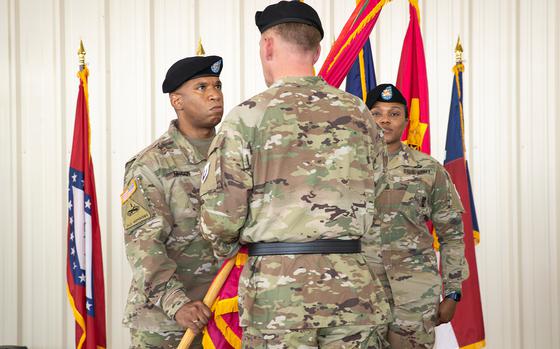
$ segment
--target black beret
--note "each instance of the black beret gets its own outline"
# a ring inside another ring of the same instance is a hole
[[[170,67],[163,82],[162,87],[163,93],[169,93],[174,91],[187,81],[194,78],[204,76],[219,76],[223,67],[223,61],[221,57],[217,56],[195,56],[193,57],[189,57],[179,60]]]
[[[402,94],[394,85],[390,84],[380,84],[373,89],[367,93],[366,104],[370,110],[377,101],[383,102],[392,103],[391,102],[403,104],[405,108],[405,111],[407,111],[407,102],[405,98]]]
[[[255,14],[255,22],[261,33],[274,26],[283,23],[289,23],[293,22],[306,24],[315,27],[320,33],[322,39],[324,34],[320,18],[315,10],[307,4],[299,1],[280,1],[279,3],[267,6],[263,11],[257,11]]]

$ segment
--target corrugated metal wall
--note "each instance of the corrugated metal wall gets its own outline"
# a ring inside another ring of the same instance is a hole
[[[124,256],[118,198],[125,161],[164,131],[174,114],[160,88],[165,71],[175,60],[193,54],[200,36],[208,54],[221,54],[226,61],[222,76],[227,109],[264,88],[258,57],[258,32],[253,24],[254,12],[272,1],[120,0],[75,1],[65,0],[0,0],[0,221],[3,226],[0,232],[0,344],[16,343],[35,348],[72,348],[74,328],[65,293],[66,200],[67,175],[78,81],[76,49],[83,38],[90,70],[90,100],[93,155],[103,239],[107,303],[108,348],[125,348],[128,344],[128,333],[120,324],[131,272]],[[559,106],[560,6],[557,0],[454,0],[420,1],[430,92],[432,143],[433,155],[442,161],[451,89],[454,44],[460,33],[465,51],[465,112],[468,153],[483,242],[477,248],[488,348],[560,348],[560,288],[559,273],[560,159],[557,112]],[[384,8],[372,37],[378,82],[395,81],[403,38],[408,22],[407,0],[394,0]],[[318,10],[326,28],[322,59],[353,8],[355,0],[306,1]]]

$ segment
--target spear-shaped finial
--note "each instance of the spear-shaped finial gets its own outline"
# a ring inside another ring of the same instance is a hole
[[[203,56],[205,55],[205,51],[202,45],[202,42],[200,37],[199,40],[196,51],[196,55],[199,56]]]
[[[456,62],[457,64],[461,64],[463,61],[463,49],[461,43],[460,37],[459,35],[457,42],[455,50],[455,54]]]
[[[80,45],[77,53],[78,53],[80,69],[81,71],[85,66],[85,58],[86,52],[84,48],[82,40],[80,40]]]

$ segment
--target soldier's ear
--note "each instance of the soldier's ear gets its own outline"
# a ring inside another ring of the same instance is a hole
[[[321,51],[321,47],[322,46],[318,45],[315,53],[313,59],[313,64],[315,64],[318,60],[320,56]]]
[[[170,102],[172,106],[175,110],[182,110],[183,108],[183,99],[181,95],[173,92],[172,91],[169,95]]]
[[[272,35],[263,35],[262,40],[263,57],[268,61],[269,61],[273,58],[273,54],[274,38]]]

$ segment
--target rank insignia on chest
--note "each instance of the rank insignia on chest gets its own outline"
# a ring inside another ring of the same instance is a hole
[[[209,172],[210,163],[208,163],[204,166],[202,174],[201,181],[203,183],[205,182],[208,176]]]

